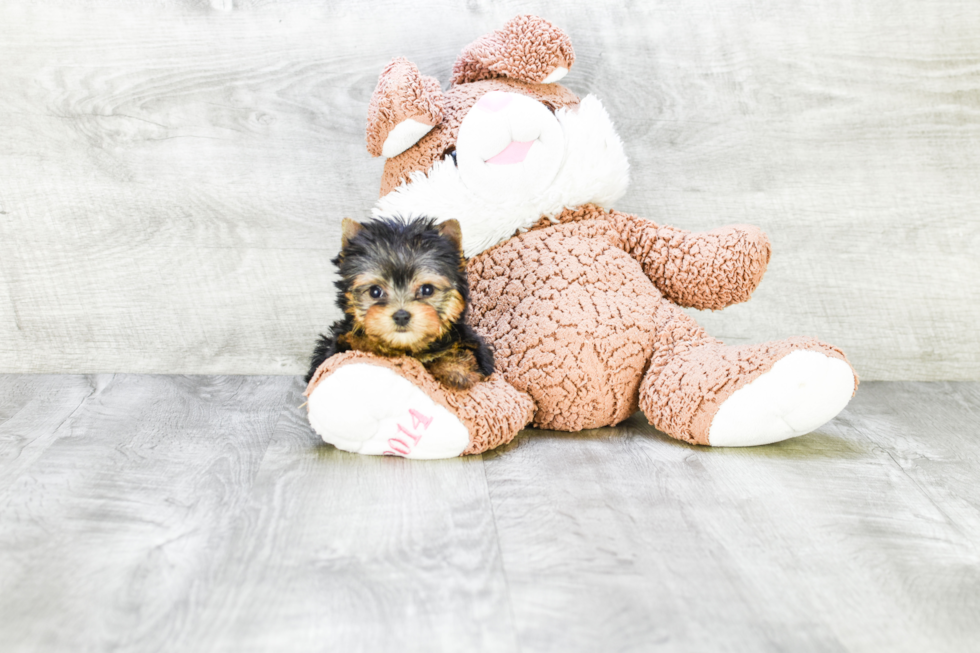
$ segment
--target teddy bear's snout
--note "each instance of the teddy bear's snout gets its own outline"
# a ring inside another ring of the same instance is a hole
[[[456,145],[457,163],[462,181],[473,191],[488,198],[498,197],[501,190],[530,195],[545,187],[554,179],[565,154],[565,141],[562,128],[555,115],[542,103],[518,93],[491,91],[482,97],[465,116],[460,127]]]

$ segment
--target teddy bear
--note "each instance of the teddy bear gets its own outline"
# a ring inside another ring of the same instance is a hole
[[[773,443],[811,432],[837,415],[854,395],[859,380],[839,348],[805,336],[747,346],[728,346],[706,333],[681,307],[718,310],[749,299],[766,270],[771,248],[766,235],[755,226],[733,225],[695,233],[617,211],[612,207],[628,188],[629,166],[622,143],[599,98],[589,95],[581,99],[559,83],[576,58],[568,35],[542,18],[524,14],[468,45],[455,62],[448,91],[404,58],[396,58],[383,70],[368,109],[367,146],[370,154],[387,158],[373,215],[454,219],[460,222],[470,290],[470,323],[495,350],[495,374],[466,392],[441,387],[416,360],[350,352],[330,357],[317,369],[306,390],[309,423],[325,441],[350,452],[418,458],[440,458],[479,453],[508,442],[525,426],[571,432],[618,424],[640,409],[653,426],[672,437],[699,446],[752,446]]]

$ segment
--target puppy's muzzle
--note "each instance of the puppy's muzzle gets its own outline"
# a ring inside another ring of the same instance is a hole
[[[402,327],[407,326],[411,318],[411,313],[404,309],[400,309],[391,316],[393,320],[397,326]]]

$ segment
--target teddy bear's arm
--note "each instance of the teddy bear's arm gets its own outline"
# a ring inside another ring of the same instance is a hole
[[[718,310],[737,303],[747,301],[761,280],[769,260],[771,249],[769,239],[759,228],[748,225],[732,225],[705,232],[691,232],[668,226],[663,226],[633,215],[612,211],[608,218],[621,239],[620,246],[642,264],[645,273],[668,299],[684,307]]]

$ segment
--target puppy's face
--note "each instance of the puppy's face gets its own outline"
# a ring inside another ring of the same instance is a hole
[[[424,227],[395,224],[368,225],[345,224],[345,247],[341,255],[342,274],[346,271],[343,292],[346,312],[353,317],[356,331],[381,344],[384,349],[409,353],[421,352],[446,333],[465,311],[466,301],[461,289],[463,271],[459,249],[458,224],[452,223]]]
[[[369,337],[379,340],[390,348],[412,352],[422,351],[432,342],[441,337],[462,314],[465,304],[460,294],[456,291],[452,280],[431,270],[419,269],[399,279],[382,275],[380,270],[358,276],[350,292],[350,304],[353,309],[355,319]]]

